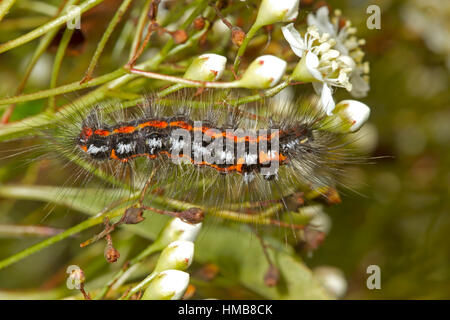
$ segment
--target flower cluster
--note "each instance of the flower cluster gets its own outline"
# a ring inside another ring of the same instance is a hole
[[[351,92],[352,86],[349,80],[349,75],[352,70],[351,61],[347,56],[341,55],[339,51],[333,48],[337,42],[326,33],[320,35],[317,28],[313,26],[309,27],[303,38],[292,23],[282,28],[283,33],[295,54],[301,58],[290,79],[307,82],[312,82],[317,93],[321,95],[324,110],[330,115],[335,106],[331,91],[331,87],[342,87]]]
[[[340,10],[335,10],[334,15],[330,19],[328,7],[324,6],[317,10],[316,14],[309,14],[307,18],[307,22],[309,26],[315,26],[321,35],[327,34],[336,41],[335,49],[339,51],[341,55],[352,58],[350,62],[352,69],[350,76],[350,83],[352,84],[351,95],[358,98],[365,97],[370,88],[369,85],[369,64],[367,61],[363,62],[364,54],[360,47],[365,44],[365,40],[359,39],[355,36],[357,29],[352,26],[351,21],[342,19]]]
[[[330,20],[328,8],[325,6],[318,9],[315,14],[309,14],[307,19],[308,25],[307,30],[303,36],[296,30],[293,23],[281,28],[284,36],[294,53],[301,59],[291,75],[292,80],[311,82],[316,92],[321,96],[322,106],[327,115],[331,115],[335,105],[332,94],[333,87],[343,87],[355,97],[365,97],[369,89],[368,81],[369,63],[363,61],[364,53],[359,46],[364,45],[364,40],[355,38],[356,29],[351,26],[351,22],[342,18],[338,9]]]

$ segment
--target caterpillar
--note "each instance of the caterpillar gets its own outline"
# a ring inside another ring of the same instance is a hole
[[[348,158],[342,147],[343,135],[324,130],[328,119],[320,112],[316,105],[304,104],[303,100],[282,102],[276,100],[236,107],[224,105],[217,107],[205,97],[201,98],[206,108],[193,108],[179,96],[172,100],[176,102],[162,104],[153,96],[148,96],[140,103],[124,110],[119,103],[95,107],[89,110],[73,112],[45,128],[37,130],[37,135],[41,137],[41,149],[49,149],[65,158],[88,163],[89,171],[84,167],[73,172],[73,181],[81,180],[86,186],[98,172],[106,172],[119,182],[128,182],[133,190],[142,190],[151,175],[151,190],[161,192],[167,198],[212,208],[243,208],[245,203],[262,203],[269,200],[281,199],[295,192],[333,186],[339,181],[340,167]],[[123,192],[124,188],[118,188],[119,192]],[[281,114],[275,110],[284,110]]]

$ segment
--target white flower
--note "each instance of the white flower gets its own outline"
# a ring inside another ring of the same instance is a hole
[[[334,15],[330,21],[329,11],[327,6],[320,7],[315,14],[312,13],[308,14],[307,20],[308,26],[312,26],[316,27],[320,35],[327,35],[336,42],[334,48],[340,52],[342,56],[349,56],[353,62],[352,71],[349,76],[352,87],[350,93],[355,97],[365,97],[370,89],[369,82],[369,66],[368,62],[363,62],[364,54],[360,47],[360,46],[365,44],[365,41],[354,36],[357,30],[351,26],[351,22],[348,20],[343,20],[340,11],[336,10]]]
[[[333,113],[338,121],[336,121],[336,124],[339,125],[341,131],[350,132],[354,132],[358,130],[368,119],[370,115],[370,108],[365,104],[355,100],[345,100],[338,103]]]
[[[188,286],[189,282],[189,274],[185,272],[177,270],[168,270],[161,272],[156,276],[155,276],[142,296],[142,300],[178,300],[182,298]]]
[[[260,6],[257,17],[255,23],[256,26],[260,27],[278,22],[290,22],[296,19],[298,14],[299,6],[299,0],[263,0]]]
[[[307,82],[312,82],[315,90],[321,96],[322,108],[326,111],[327,115],[330,115],[335,106],[332,95],[331,87],[343,87],[350,91],[352,87],[349,81],[349,75],[352,70],[354,63],[348,56],[342,56],[339,51],[334,49],[335,40],[331,39],[328,34],[319,34],[316,27],[309,27],[303,38],[295,28],[293,24],[289,24],[281,29],[285,38],[289,43],[294,53],[301,58],[301,59],[291,75],[291,79]]]
[[[214,81],[219,79],[222,75],[225,69],[225,66],[227,61],[226,57],[220,55],[214,54],[203,54],[198,57],[190,64],[183,77],[187,79],[193,80],[206,81]]]
[[[184,222],[178,218],[174,218],[164,227],[160,234],[155,242],[158,242],[162,249],[174,241],[178,240],[195,241],[196,238],[201,228],[202,223],[195,224],[191,224]]]
[[[265,55],[260,57],[259,57],[252,62],[244,73],[241,79],[234,82],[234,87],[241,87],[255,89],[263,89],[268,88],[273,86],[280,81],[281,77],[284,75],[287,64],[285,61],[279,58],[272,55]]]
[[[185,270],[189,267],[192,262],[194,254],[194,243],[191,241],[182,240],[178,240],[171,243],[162,251],[155,268],[154,272],[158,272],[170,269]]]

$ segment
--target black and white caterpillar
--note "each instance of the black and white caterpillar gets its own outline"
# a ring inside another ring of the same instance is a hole
[[[149,97],[141,104],[125,109],[119,105],[97,106],[84,112],[68,112],[69,116],[63,117],[39,133],[45,147],[81,166],[81,169],[73,171],[73,179],[87,184],[100,171],[120,182],[126,182],[134,189],[141,189],[151,175],[153,180],[152,187],[164,193],[165,197],[190,203],[217,207],[238,206],[242,203],[279,199],[295,192],[334,186],[342,164],[349,160],[342,148],[343,135],[324,130],[327,125],[327,117],[316,110],[314,105],[300,106],[303,102],[272,102],[235,107],[223,105],[213,107],[213,103],[205,108],[190,107],[178,98],[172,105],[166,101],[163,106],[156,98]],[[284,110],[282,114],[273,111]]]

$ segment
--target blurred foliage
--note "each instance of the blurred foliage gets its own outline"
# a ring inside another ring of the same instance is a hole
[[[450,112],[449,77],[450,63],[448,47],[434,45],[438,41],[448,42],[450,8],[441,1],[376,1],[381,8],[381,30],[369,30],[366,26],[368,0],[331,1],[327,3],[333,8],[339,8],[358,28],[358,36],[367,40],[364,50],[371,65],[371,92],[362,101],[371,107],[371,120],[360,132],[360,140],[355,140],[374,157],[389,156],[373,160],[371,164],[349,168],[344,184],[350,188],[341,191],[342,203],[326,209],[332,221],[332,227],[324,242],[316,251],[305,250],[291,239],[285,240],[286,230],[262,227],[269,235],[265,239],[272,248],[283,277],[287,282],[273,289],[265,286],[262,279],[267,267],[261,247],[248,226],[213,221],[207,225],[200,237],[192,270],[195,298],[328,298],[306,267],[333,266],[342,270],[349,285],[344,298],[369,299],[450,299],[450,202],[450,151]],[[66,266],[73,264],[82,266],[87,278],[87,288],[94,290],[104,284],[124,262],[144,249],[149,240],[154,239],[165,218],[154,215],[138,225],[124,228],[114,233],[115,243],[122,256],[116,265],[108,265],[104,260],[102,242],[80,250],[79,243],[101,230],[99,226],[75,234],[5,269],[0,270],[0,298],[61,298],[75,293],[65,290]],[[49,210],[44,201],[51,201],[57,190],[22,190],[27,196],[0,196],[0,224],[29,225],[42,225],[68,229],[87,219],[82,212],[93,215],[102,207],[85,209],[81,203],[76,212],[59,205]],[[101,5],[87,14],[82,35],[74,36],[58,78],[58,85],[81,80],[109,19],[98,19],[98,15],[112,17],[120,1],[110,1],[110,6]],[[38,39],[0,55],[0,97],[14,96]],[[14,161],[0,167],[0,182],[31,184],[36,181],[45,181],[45,185],[60,185],[68,173],[60,172],[45,161],[30,165],[26,171]],[[0,44],[13,39],[42,24],[50,15],[26,9],[27,0],[18,2],[0,24]],[[124,40],[129,45],[133,30],[125,18],[113,33],[95,71],[95,75],[103,75],[127,62]],[[52,44],[39,60],[24,90],[31,93],[48,88],[56,45]],[[267,37],[263,31],[245,53],[249,60],[263,53],[283,55],[289,48],[276,26],[270,44],[266,46]],[[4,259],[42,241],[42,237],[4,237],[0,239],[0,259]],[[15,121],[42,112],[47,100],[36,100],[17,104],[10,120]],[[137,78],[121,89],[129,94],[161,87],[163,82]],[[366,286],[366,268],[373,263],[381,268],[381,290],[368,290]],[[255,5],[242,3],[234,4],[242,16],[236,20],[244,30],[248,30]],[[160,71],[169,74],[183,73],[187,60],[173,65],[170,59],[158,66]],[[221,47],[216,51],[207,40],[200,48],[187,48],[186,55],[210,51],[234,57]],[[304,19],[321,1],[302,1],[299,19]],[[155,262],[152,257],[129,280],[136,281],[148,274]],[[59,107],[86,92],[57,96],[56,103]],[[143,1],[137,1],[126,14],[137,20]],[[219,267],[217,276],[212,279],[205,276],[205,268],[211,263]],[[156,46],[163,46],[169,37],[153,37]],[[426,23],[417,28],[418,18],[410,12],[419,12]],[[336,101],[349,97],[345,91],[337,91]],[[166,18],[169,22],[179,20],[185,11],[179,8],[180,15]],[[45,2],[58,9],[59,0]],[[149,59],[153,53],[151,47],[144,54]],[[120,90],[110,95],[124,94]],[[432,30],[423,30],[433,24]]]

